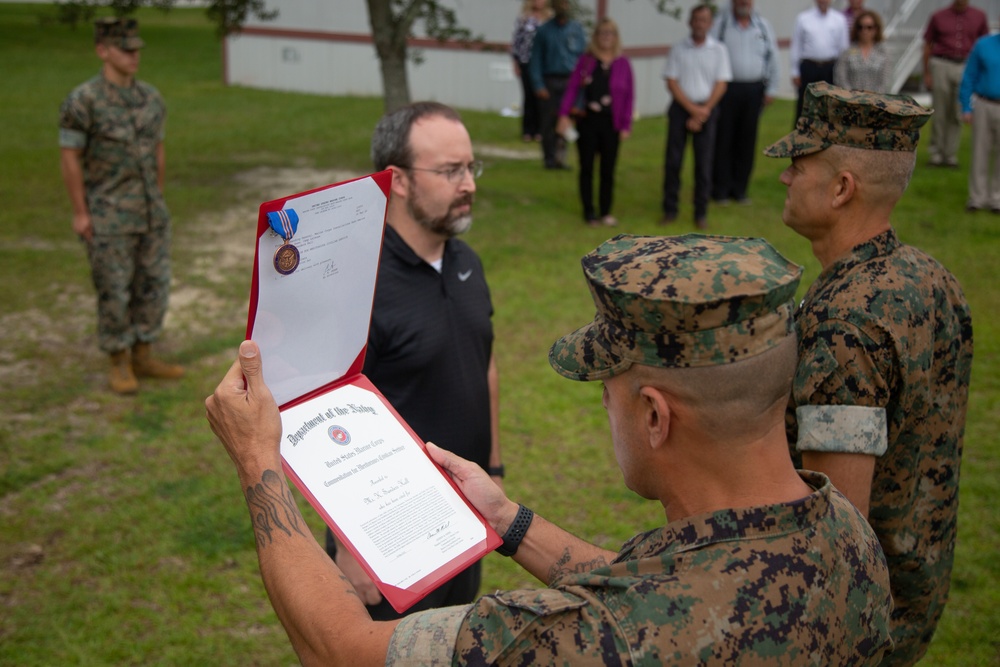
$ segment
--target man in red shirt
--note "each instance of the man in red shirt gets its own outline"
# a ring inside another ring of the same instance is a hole
[[[925,85],[932,93],[932,103],[935,113],[931,128],[929,165],[958,167],[957,154],[961,132],[962,120],[958,97],[958,93],[966,60],[976,39],[989,33],[987,18],[984,12],[969,5],[968,0],[954,0],[951,5],[933,14],[924,33],[923,65]]]

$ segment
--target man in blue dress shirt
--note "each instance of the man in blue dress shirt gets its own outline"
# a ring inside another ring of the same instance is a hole
[[[969,174],[969,195],[966,209],[971,212],[988,207],[994,214],[1000,214],[1000,34],[981,37],[975,44],[968,58],[959,91],[963,122],[972,124],[973,139],[971,164]],[[995,165],[991,175],[990,168],[991,158]]]

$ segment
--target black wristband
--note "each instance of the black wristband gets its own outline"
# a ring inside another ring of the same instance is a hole
[[[510,557],[516,554],[517,550],[533,519],[534,513],[523,505],[519,505],[518,513],[506,532],[503,536],[503,543],[495,551],[503,556]]]
[[[497,466],[489,466],[487,469],[488,474],[491,476],[496,476],[502,478],[505,476],[505,469],[503,464]]]

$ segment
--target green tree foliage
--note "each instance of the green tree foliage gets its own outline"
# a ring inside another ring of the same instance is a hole
[[[115,16],[127,16],[135,12],[141,7],[151,7],[167,11],[176,4],[176,0],[62,0],[55,2],[59,21],[74,25],[78,23],[90,21],[101,7],[109,7]],[[212,0],[208,5],[206,11],[211,21],[215,24],[220,37],[238,31],[250,16],[265,20],[273,20],[279,13],[275,10],[267,10],[266,0]]]

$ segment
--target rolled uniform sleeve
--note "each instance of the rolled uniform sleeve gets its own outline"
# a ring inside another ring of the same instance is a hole
[[[798,429],[797,450],[870,454],[878,457],[885,453],[888,443],[886,407],[890,398],[891,380],[883,376],[879,368],[893,368],[881,356],[889,354],[883,345],[854,325],[843,320],[829,319],[801,332],[800,357],[793,386],[793,391]]]
[[[616,620],[601,603],[575,585],[571,591],[563,589],[537,589],[502,592],[481,597],[470,606],[431,610],[407,617],[398,624],[391,640],[386,665],[417,665],[526,664],[525,659],[536,665],[572,664],[613,664],[627,661],[630,651]]]
[[[625,664],[630,653],[619,622],[593,592],[582,585],[563,588],[501,592],[479,598],[465,620],[458,636],[454,665],[494,664],[507,665],[533,664],[538,665],[592,665]]]
[[[86,147],[88,135],[91,125],[91,121],[88,104],[76,90],[61,105],[59,115],[59,148],[82,149]]]
[[[822,406],[807,405],[796,408],[796,417],[798,425],[798,440],[796,444],[796,451],[807,451],[866,454],[878,457],[884,454],[888,447],[886,414],[884,409],[855,406],[826,405]]]
[[[397,626],[391,638],[385,665],[400,667],[417,666],[440,667],[452,665],[458,633],[472,605],[465,605],[433,609],[405,616]]]
[[[87,137],[84,132],[64,128],[60,128],[59,133],[59,144],[60,148],[64,148],[80,150],[86,148]]]

